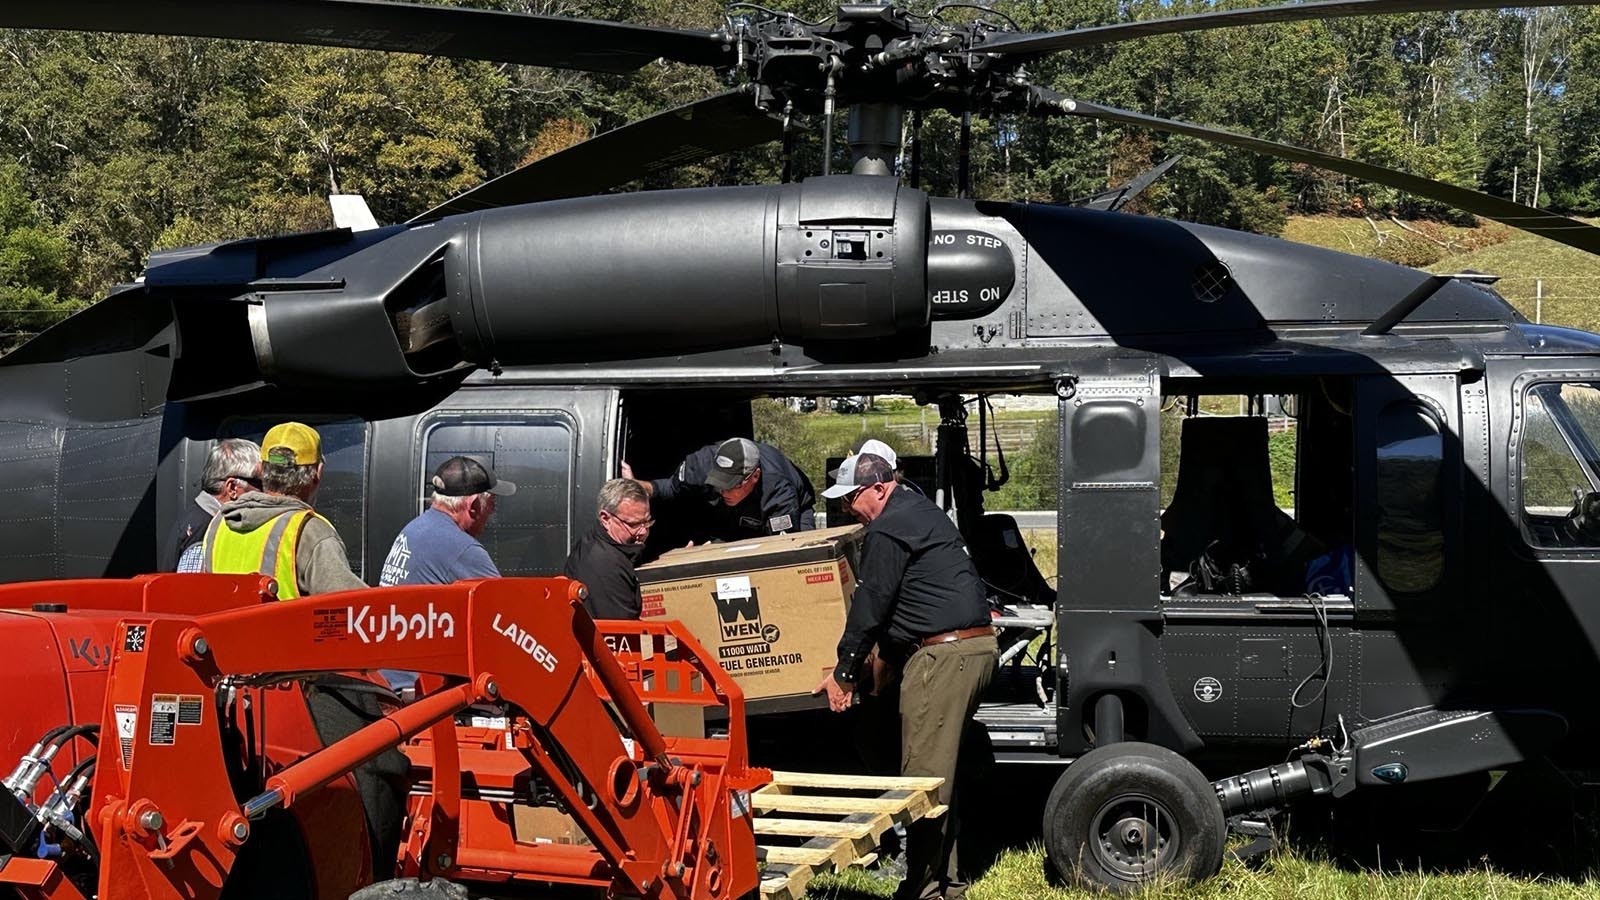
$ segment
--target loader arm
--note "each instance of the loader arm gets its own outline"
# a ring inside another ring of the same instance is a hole
[[[102,722],[107,760],[97,769],[91,815],[101,847],[100,896],[107,899],[215,900],[253,819],[276,807],[286,808],[390,748],[402,746],[428,777],[421,797],[414,788],[399,872],[472,881],[536,880],[595,885],[620,895],[671,898],[740,896],[758,885],[753,830],[744,793],[766,782],[766,773],[748,767],[740,690],[677,623],[593,622],[581,606],[582,585],[565,579],[511,579],[345,592],[286,602],[259,602],[257,579],[232,579],[235,609],[197,614],[206,604],[191,599],[163,604],[181,611],[153,613],[145,597],[214,589],[230,580],[214,576],[167,576],[126,582],[93,582],[96,591],[124,591],[106,607],[130,610],[119,623]],[[257,796],[238,798],[230,784],[218,727],[219,691],[283,683],[285,676],[381,668],[431,673],[432,690],[344,738],[271,773]],[[480,798],[463,799],[464,779],[475,789],[516,777],[520,767],[548,786],[593,844],[592,848],[514,843],[507,838],[504,809],[492,812]],[[664,739],[646,708],[645,701],[726,706],[731,730],[726,740]],[[506,704],[516,725],[503,731],[503,746],[459,743],[455,714],[475,703]]]

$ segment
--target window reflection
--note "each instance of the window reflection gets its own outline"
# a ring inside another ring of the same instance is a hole
[[[1379,418],[1377,432],[1377,572],[1382,581],[1393,593],[1414,594],[1429,591],[1439,584],[1444,568],[1442,481],[1444,442],[1437,420],[1427,408],[1413,401],[1403,401],[1388,406]]]
[[[558,574],[569,550],[569,534],[573,433],[565,420],[550,415],[513,422],[442,420],[427,432],[419,505],[430,495],[425,483],[438,466],[453,455],[464,455],[478,459],[494,470],[497,476],[517,484],[517,494],[500,499],[480,540],[504,576],[535,576]]]

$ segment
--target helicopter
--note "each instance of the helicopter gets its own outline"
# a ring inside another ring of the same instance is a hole
[[[153,253],[142,277],[0,359],[0,456],[13,474],[0,520],[0,580],[115,577],[153,570],[158,540],[196,490],[209,447],[291,417],[319,427],[327,461],[317,507],[337,525],[356,571],[375,581],[392,536],[419,510],[426,474],[450,455],[475,454],[522,487],[482,537],[505,575],[556,572],[605,483],[627,460],[639,475],[666,474],[693,446],[750,429],[753,398],[913,395],[941,412],[929,487],[958,521],[986,581],[1006,588],[1004,627],[1021,638],[978,713],[1001,760],[1065,763],[1040,828],[1049,859],[1064,875],[1123,890],[1162,872],[1200,878],[1220,866],[1226,836],[1306,798],[1399,795],[1410,786],[1445,783],[1472,802],[1518,766],[1591,767],[1599,722],[1585,688],[1599,674],[1600,618],[1588,600],[1600,583],[1600,336],[1527,322],[1476,273],[1440,275],[1242,232],[1116,211],[1122,192],[1078,205],[932,198],[896,171],[907,114],[918,114],[1077,116],[1197,137],[1395,187],[1595,253],[1600,230],[1576,219],[1355,160],[1063,96],[1029,79],[1027,65],[1045,54],[1163,34],[1347,16],[1499,6],[1487,0],[1332,0],[1198,13],[1037,34],[878,4],[843,4],[823,22],[738,4],[720,29],[701,31],[368,0],[92,2],[8,6],[0,27],[136,32],[332,45],[627,74],[658,58],[712,68],[729,79],[728,91],[619,128],[488,181],[401,224],[253,239]],[[1039,574],[1007,516],[985,512],[964,424],[972,399],[1004,394],[1053,396],[1059,416],[1058,572]],[[673,165],[793,137],[805,115],[823,125],[823,172],[777,184],[600,194]],[[1273,503],[1265,442],[1267,398],[1298,419],[1295,512]],[[1162,504],[1163,410],[1211,396],[1248,396],[1250,415],[1185,418],[1172,502]],[[831,172],[834,113],[847,108],[851,172]]]

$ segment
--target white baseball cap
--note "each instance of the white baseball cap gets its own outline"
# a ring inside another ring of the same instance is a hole
[[[858,489],[870,485],[894,480],[893,464],[883,457],[870,453],[858,453],[847,457],[839,468],[829,473],[836,481],[833,485],[824,490],[823,497],[831,499],[840,498],[850,494]]]
[[[897,454],[889,445],[879,439],[869,439],[856,449],[856,454],[870,454],[878,456],[886,460],[892,469],[898,469]]]

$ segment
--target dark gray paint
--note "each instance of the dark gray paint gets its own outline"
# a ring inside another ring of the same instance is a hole
[[[570,434],[564,489],[554,463],[525,523],[540,536],[519,542],[528,568],[557,569],[562,548],[591,523],[597,489],[618,466],[624,408],[659,403],[693,413],[759,394],[978,391],[1063,392],[1059,693],[1053,752],[1070,757],[1090,747],[1084,721],[1096,696],[1125,697],[1129,732],[1223,765],[1277,762],[1288,747],[1344,715],[1352,728],[1421,707],[1453,710],[1540,706],[1570,718],[1574,736],[1595,731],[1584,685],[1599,674],[1600,617],[1592,606],[1600,550],[1529,551],[1512,514],[1518,382],[1527,373],[1600,379],[1600,337],[1526,323],[1490,289],[1452,283],[1384,337],[1358,334],[1426,276],[1400,267],[1202,226],[1041,205],[932,201],[886,182],[820,179],[779,188],[676,192],[516,207],[358,235],[338,231],[159,254],[143,286],[132,286],[0,362],[0,460],[17,473],[1,514],[0,579],[140,572],[154,561],[156,539],[195,492],[207,448],[231,419],[359,419],[361,492],[339,508],[355,563],[374,581],[395,532],[419,510],[427,428],[444,417],[476,422],[560,421]],[[1309,391],[1320,376],[1355,396],[1359,578],[1353,597],[1326,605],[1336,665],[1318,701],[1294,711],[1287,695],[1323,661],[1324,637],[1308,601],[1265,597],[1162,599],[1158,596],[1159,405],[1163,393]],[[1423,596],[1395,594],[1374,573],[1376,415],[1388,401],[1416,398],[1437,412],[1445,465],[1446,579]],[[927,301],[926,243],[938,231],[989,233],[1002,242],[1016,279],[1004,303],[971,319],[941,319]],[[442,343],[407,355],[391,321],[395,311],[438,298],[451,313]],[[819,233],[883,230],[886,260],[818,260]],[[861,285],[866,321],[845,323],[852,340],[826,338],[829,285]],[[1205,704],[1193,692],[1202,677],[1221,681],[1222,697]],[[252,340],[249,309],[264,311],[266,348]],[[432,272],[443,271],[445,294],[426,294]],[[691,444],[695,434],[658,434],[654,440]]]

